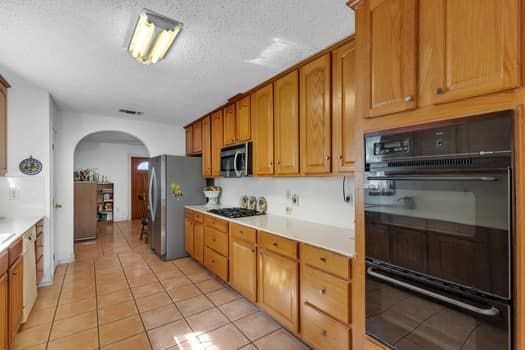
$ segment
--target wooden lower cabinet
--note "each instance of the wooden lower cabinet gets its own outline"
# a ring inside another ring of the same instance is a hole
[[[204,262],[204,225],[201,223],[197,222],[193,222],[193,255],[195,259],[202,263]]]
[[[23,315],[23,269],[24,261],[21,255],[11,266],[8,271],[9,281],[9,323],[8,327],[9,341],[10,345],[12,343],[21,323]]]
[[[4,273],[0,278],[0,350],[8,350],[8,324],[9,320],[8,319],[8,297],[9,293],[8,284],[8,274]]]
[[[351,337],[350,328],[345,326],[313,308],[308,304],[303,304],[301,309],[302,315],[302,335],[306,341],[317,349],[344,350],[349,350],[351,347]]]
[[[285,327],[295,333],[299,331],[299,263],[293,259],[282,256],[267,249],[262,248],[259,252],[258,259],[258,295],[259,305],[275,319]]]
[[[231,234],[230,239],[230,284],[245,297],[253,302],[256,302],[257,296],[257,263],[256,244]]]
[[[193,222],[191,218],[187,216],[186,215],[185,222],[185,248],[186,252],[192,256],[194,256],[194,237]]]

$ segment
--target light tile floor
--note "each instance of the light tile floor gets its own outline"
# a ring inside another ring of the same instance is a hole
[[[273,349],[309,349],[303,343],[282,328],[263,312],[210,273],[193,259],[187,258],[169,262],[163,262],[155,256],[143,242],[139,240],[140,222],[132,221],[106,225],[99,230],[99,237],[96,242],[88,242],[75,245],[76,262],[58,266],[53,286],[39,288],[39,295],[30,318],[16,337],[13,349],[79,350],[104,349],[144,350],[151,349]]]

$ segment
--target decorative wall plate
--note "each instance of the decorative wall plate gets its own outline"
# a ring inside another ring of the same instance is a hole
[[[21,161],[19,165],[19,169],[23,174],[28,175],[35,175],[40,173],[42,169],[42,163],[38,160],[30,156],[31,157],[25,159]]]

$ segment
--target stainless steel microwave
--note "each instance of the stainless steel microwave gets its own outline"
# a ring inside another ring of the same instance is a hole
[[[243,177],[252,175],[252,142],[245,143],[221,148],[221,176],[226,177]]]

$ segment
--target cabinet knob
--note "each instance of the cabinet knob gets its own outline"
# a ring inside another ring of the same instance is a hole
[[[251,252],[254,253],[257,251],[255,249],[251,249]]]
[[[276,163],[278,165],[280,165],[280,160],[277,160]]]
[[[342,159],[342,155],[340,154],[338,154],[337,157],[338,160],[341,160]]]
[[[216,242],[216,238],[213,238],[212,241],[215,242]]]
[[[324,295],[326,293],[326,289],[325,288],[321,288],[323,289],[319,289],[321,290],[319,291],[321,295]]]
[[[216,260],[212,259],[212,263],[215,263],[215,261]]]
[[[409,95],[407,96],[405,96],[405,102],[409,102],[413,101],[413,96]]]
[[[269,165],[272,166],[273,164],[272,160],[271,162],[270,160]]]
[[[277,247],[278,245],[278,243],[277,242],[273,242],[273,246]]]
[[[328,155],[326,155],[325,158],[327,161],[330,160],[330,156]]]
[[[244,231],[242,229],[239,231],[241,235],[242,233],[243,235]]]
[[[442,87],[438,87],[437,89],[436,87],[435,93],[438,95],[444,93],[444,89]]]
[[[321,336],[326,336],[327,334],[326,330],[322,330],[320,333]]]
[[[320,261],[325,262],[327,261],[326,257],[320,257]]]

